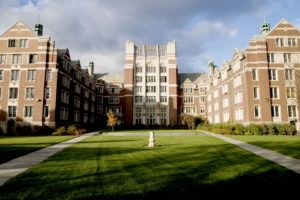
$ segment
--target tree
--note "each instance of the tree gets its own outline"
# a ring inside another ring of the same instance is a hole
[[[192,115],[188,115],[184,114],[181,116],[181,118],[187,125],[189,129],[189,130],[193,128],[195,124],[195,119]]]
[[[114,131],[114,127],[117,123],[118,122],[118,118],[113,112],[109,111],[107,114],[108,119],[107,120],[107,125],[111,127],[112,127],[112,131]]]

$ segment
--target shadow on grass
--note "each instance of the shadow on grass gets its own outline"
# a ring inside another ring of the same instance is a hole
[[[101,146],[102,141],[92,147],[84,148],[82,144],[67,149],[9,182],[0,188],[1,199],[21,199],[25,198],[38,199],[198,199],[215,197],[219,198],[232,197],[240,198],[259,197],[266,195],[270,197],[281,195],[288,197],[298,193],[300,182],[300,175],[286,169],[229,144],[205,145],[175,145],[167,143],[160,144],[165,148],[153,148],[130,146],[108,146]],[[236,196],[240,194],[244,196]]]

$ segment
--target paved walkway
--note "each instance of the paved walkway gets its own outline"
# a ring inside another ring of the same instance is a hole
[[[208,132],[205,132],[205,133],[214,137],[218,138],[235,145],[249,151],[266,159],[276,163],[289,169],[299,174],[300,172],[300,160],[295,158],[290,157],[282,154],[275,151],[268,150],[263,148],[240,141],[221,135]]]
[[[0,165],[0,186],[1,186],[8,180],[25,171],[34,165],[38,164],[53,155],[64,149],[93,135],[98,134],[98,132],[94,132],[86,134],[85,134],[67,141],[50,146],[25,155],[9,161]]]

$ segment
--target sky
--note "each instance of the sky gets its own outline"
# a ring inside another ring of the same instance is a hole
[[[298,28],[300,28],[300,1],[296,0],[0,0],[0,35],[20,20],[33,29],[34,25],[39,22],[44,25],[44,35],[49,36],[55,41],[57,48],[69,48],[72,60],[80,60],[82,66],[86,66],[91,61],[95,61],[95,73],[118,73],[123,71],[124,67],[126,40],[130,40],[139,45],[144,44],[148,45],[165,44],[169,41],[176,40],[177,56],[179,72],[184,73],[203,73],[207,72],[208,61],[212,61],[219,66],[226,60],[231,60],[234,49],[247,47],[252,36],[260,34],[260,25],[265,21],[269,22],[272,28],[284,18]]]

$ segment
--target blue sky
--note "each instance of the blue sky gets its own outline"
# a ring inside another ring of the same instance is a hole
[[[84,67],[90,61],[95,61],[97,73],[111,72],[122,72],[124,65],[125,40],[131,40],[139,44],[164,44],[172,40],[177,40],[178,64],[180,72],[207,72],[207,62],[212,59],[216,65],[221,65],[224,59],[230,61],[234,48],[246,48],[253,35],[260,34],[260,25],[265,19],[273,27],[283,18],[300,28],[300,1],[294,0],[251,0],[245,1],[235,0],[119,0],[28,0],[0,0],[0,35],[20,19],[32,28],[38,21],[40,14],[40,21],[44,26],[44,35],[48,35],[55,41],[58,48],[69,48],[72,60],[79,59]]]

